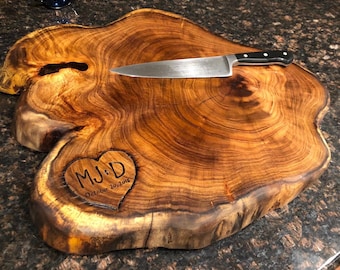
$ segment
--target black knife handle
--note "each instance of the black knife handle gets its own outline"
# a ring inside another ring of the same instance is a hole
[[[263,51],[259,52],[254,52],[248,53],[234,54],[237,59],[238,65],[267,65],[276,64],[286,66],[292,63],[293,59],[293,55],[291,52],[287,51]]]

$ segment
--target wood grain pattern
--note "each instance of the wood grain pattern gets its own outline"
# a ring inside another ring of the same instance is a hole
[[[327,110],[328,94],[313,75],[295,64],[285,68],[280,66],[236,67],[231,78],[193,79],[152,79],[123,77],[110,72],[108,68],[130,64],[178,58],[214,56],[255,50],[228,41],[212,34],[181,17],[162,11],[145,9],[133,12],[108,26],[93,28],[75,25],[60,25],[36,31],[22,38],[10,49],[0,73],[0,91],[12,94],[22,91],[15,117],[15,136],[20,143],[35,150],[50,151],[37,173],[31,201],[31,211],[33,219],[45,241],[54,248],[71,253],[86,254],[141,247],[200,248],[237,232],[268,212],[291,201],[326,169],[330,159],[330,153],[319,129],[319,123]]]

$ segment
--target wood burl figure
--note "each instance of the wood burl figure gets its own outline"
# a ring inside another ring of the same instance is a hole
[[[0,91],[11,94],[21,93],[15,115],[15,136],[19,143],[34,150],[49,152],[36,173],[30,204],[32,218],[45,242],[56,249],[69,253],[90,254],[122,249],[161,247],[181,249],[198,249],[238,232],[273,209],[286,205],[325,171],[330,159],[330,152],[320,131],[319,124],[327,110],[329,95],[313,74],[295,64],[284,67],[278,65],[234,67],[232,76],[227,78],[175,79],[132,78],[110,72],[110,68],[152,61],[197,57],[205,57],[255,51],[254,49],[233,43],[212,34],[180,16],[154,9],[143,9],[130,13],[105,27],[88,27],[77,25],[58,25],[35,31],[18,40],[9,51],[0,73]]]

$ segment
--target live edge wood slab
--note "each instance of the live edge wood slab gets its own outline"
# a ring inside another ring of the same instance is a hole
[[[44,241],[54,248],[69,253],[90,254],[122,249],[157,247],[188,249],[200,248],[237,232],[272,209],[283,206],[292,200],[325,170],[330,160],[329,150],[320,132],[319,124],[327,109],[329,95],[313,75],[295,64],[285,68],[280,66],[235,67],[233,76],[228,78],[194,79],[152,79],[123,77],[108,71],[112,67],[144,62],[179,58],[212,56],[252,51],[256,50],[239,45],[213,35],[180,16],[157,10],[146,9],[133,12],[107,26],[94,28],[75,25],[58,25],[33,32],[19,40],[9,51],[0,74],[1,91],[12,94],[21,93],[15,116],[15,136],[21,144],[35,150],[49,152],[37,173],[31,199],[31,213]]]

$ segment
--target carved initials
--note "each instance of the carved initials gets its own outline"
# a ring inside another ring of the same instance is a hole
[[[108,176],[109,176],[112,171],[114,177],[117,179],[121,177],[125,174],[125,167],[123,163],[121,162],[109,162],[108,164],[111,170],[111,171],[106,170],[102,172],[98,166],[94,166],[96,167],[94,168],[97,172],[99,176],[99,178],[91,176],[88,170],[89,169],[85,169],[83,173],[75,172],[75,175],[82,189],[83,187],[84,189],[84,182],[88,181],[90,184],[95,185],[95,183],[102,183],[104,180],[103,172]]]

